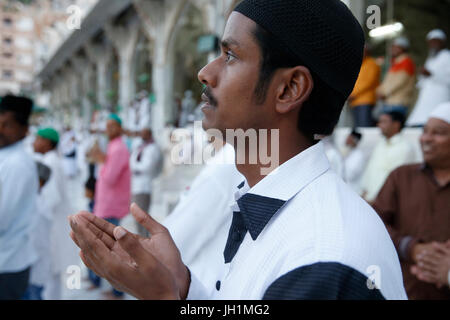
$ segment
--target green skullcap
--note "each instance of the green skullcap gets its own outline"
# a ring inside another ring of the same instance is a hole
[[[58,143],[59,141],[59,135],[57,131],[55,129],[51,128],[45,128],[38,130],[37,134],[36,135],[49,140],[55,143]]]
[[[122,121],[118,115],[113,113],[108,116],[108,120],[114,120],[120,125],[122,125]]]

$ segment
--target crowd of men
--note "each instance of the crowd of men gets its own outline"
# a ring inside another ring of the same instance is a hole
[[[31,113],[32,101],[26,98],[9,95],[4,97],[1,102],[2,128],[2,170],[2,216],[4,222],[1,235],[2,243],[5,247],[1,254],[2,262],[1,278],[2,284],[1,297],[7,298],[9,293],[12,298],[61,300],[63,275],[74,260],[71,254],[75,249],[69,237],[68,215],[74,212],[73,194],[69,193],[67,182],[79,174],[77,159],[77,143],[74,132],[67,127],[60,140],[60,134],[54,128],[48,127],[40,128],[33,135],[28,134],[28,119]],[[105,133],[108,141],[107,148],[104,152],[94,138],[86,155],[88,176],[85,185],[85,195],[89,201],[89,206],[85,209],[110,222],[118,225],[121,219],[129,213],[129,206],[132,201],[149,210],[152,180],[159,172],[161,161],[161,154],[153,139],[151,130],[147,127],[133,134],[133,139],[137,140],[136,148],[130,155],[123,136],[120,117],[112,113],[108,119]],[[101,279],[91,270],[88,275],[93,288],[99,287]],[[108,298],[122,297],[122,292],[113,289]],[[12,244],[18,247],[13,250]],[[17,186],[19,193],[14,191]],[[144,236],[145,230],[140,230]],[[13,271],[20,269],[19,273]]]
[[[381,68],[377,62],[370,54],[370,48],[366,44],[361,71],[353,91],[349,98],[349,103],[353,117],[355,127],[369,127],[375,125],[374,116],[375,108],[378,103],[382,111],[395,111],[403,114],[407,119],[406,125],[413,127],[422,127],[426,122],[430,113],[440,104],[450,100],[450,52],[447,48],[447,35],[441,29],[434,29],[428,33],[426,38],[429,54],[424,66],[418,68],[409,54],[411,43],[405,36],[394,39],[390,52],[392,57],[390,67],[382,81]],[[417,86],[418,92],[418,98],[413,106],[415,94]]]

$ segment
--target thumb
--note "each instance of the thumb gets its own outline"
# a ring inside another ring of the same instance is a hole
[[[150,263],[154,263],[156,260],[151,253],[144,249],[139,240],[135,235],[129,232],[124,228],[119,226],[114,228],[113,233],[115,238],[123,250],[130,255],[130,256],[137,264],[142,266]]]
[[[144,211],[135,203],[133,203],[130,208],[130,210],[135,220],[141,225],[148,231],[149,231],[151,235],[164,232],[168,232],[168,230],[162,225],[155,220],[148,214]]]

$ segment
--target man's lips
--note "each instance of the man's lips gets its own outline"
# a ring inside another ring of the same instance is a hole
[[[212,104],[210,99],[209,99],[205,93],[203,93],[201,97],[201,98],[204,103],[202,108],[213,108],[216,107]]]

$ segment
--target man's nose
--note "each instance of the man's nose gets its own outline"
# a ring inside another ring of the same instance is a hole
[[[217,82],[216,77],[214,74],[214,64],[215,60],[211,62],[210,62],[199,71],[198,76],[199,81],[203,84],[210,87],[215,87]]]

